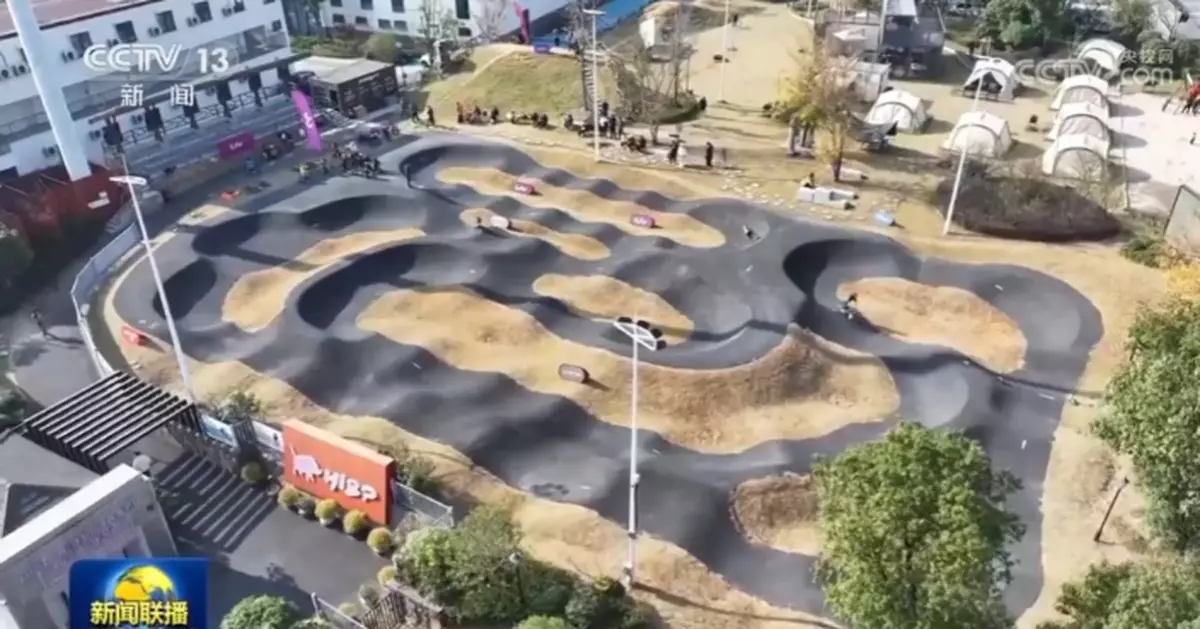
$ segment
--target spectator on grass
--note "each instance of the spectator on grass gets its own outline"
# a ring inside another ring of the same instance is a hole
[[[432,127],[436,125],[435,113],[433,108],[431,105],[426,107],[426,112],[428,125]]]
[[[713,167],[713,161],[715,150],[714,146],[710,141],[705,144],[704,158],[706,167],[710,169]]]

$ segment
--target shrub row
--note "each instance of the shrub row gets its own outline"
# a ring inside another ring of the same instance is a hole
[[[1108,239],[1120,233],[1122,225],[1107,209],[1073,189],[1049,180],[1034,178],[1002,177],[973,175],[963,178],[957,199],[953,222],[970,231],[1002,238],[1050,242],[1094,241]],[[936,188],[936,203],[944,212],[948,206],[955,180],[951,177],[943,180]]]

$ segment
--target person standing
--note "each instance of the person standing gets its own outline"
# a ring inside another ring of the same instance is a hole
[[[435,113],[433,108],[431,105],[426,108],[426,113],[428,125],[432,127],[436,126]]]
[[[713,161],[715,150],[714,146],[710,141],[705,144],[704,158],[706,167],[710,169],[713,167]]]
[[[400,169],[405,181],[406,186],[412,188],[411,171],[411,164],[406,161],[401,164]]]
[[[50,338],[51,334],[45,323],[41,311],[35,308],[30,313],[30,318],[39,330],[43,338]]]

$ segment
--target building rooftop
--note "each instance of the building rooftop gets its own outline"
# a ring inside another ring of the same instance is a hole
[[[84,19],[117,12],[139,6],[160,2],[163,0],[14,0],[30,2],[40,25],[43,29]],[[0,39],[15,37],[15,27],[7,6],[12,0],[6,0],[0,7]]]
[[[366,59],[337,59],[322,57],[310,57],[296,63],[294,67],[297,72],[307,71],[313,72],[320,81],[333,85],[339,85],[355,79],[367,76],[384,69],[395,68],[392,64]]]
[[[18,435],[12,435],[0,442],[0,537],[7,536],[23,525],[60,502],[97,478],[96,474],[49,451]]]

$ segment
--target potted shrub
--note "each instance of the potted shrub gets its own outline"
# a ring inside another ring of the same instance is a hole
[[[346,534],[356,537],[360,536],[369,528],[370,522],[364,512],[357,510],[351,510],[343,516],[342,521],[343,530]]]
[[[330,499],[325,499],[316,504],[315,511],[315,515],[323,526],[331,526],[337,522],[343,515],[341,506],[336,500]]]
[[[389,555],[395,547],[394,535],[387,527],[379,527],[372,530],[367,537],[367,543],[369,547],[381,556]]]
[[[250,485],[259,486],[266,482],[268,475],[263,465],[257,461],[251,461],[244,464],[241,468],[240,474],[243,481]]]
[[[397,580],[398,576],[398,569],[393,565],[389,565],[380,569],[377,574],[377,581],[382,586]]]
[[[378,606],[381,598],[381,594],[377,587],[371,584],[363,584],[358,591],[359,602],[364,610],[369,610]]]
[[[295,510],[300,499],[304,497],[303,492],[290,485],[285,485],[277,495],[277,501],[280,506],[290,510]]]
[[[316,506],[315,500],[310,496],[301,493],[301,497],[297,501],[295,506],[296,512],[307,518],[312,516]]]

